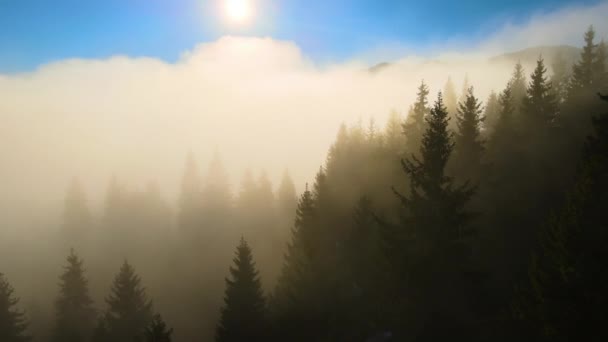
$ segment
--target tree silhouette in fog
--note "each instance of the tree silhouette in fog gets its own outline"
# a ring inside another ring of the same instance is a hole
[[[72,249],[67,258],[67,264],[64,268],[64,272],[60,277],[60,289],[59,296],[56,301],[56,319],[53,334],[53,341],[62,342],[74,342],[89,341],[95,324],[95,311],[93,308],[93,302],[89,294],[88,281],[85,277],[84,273],[83,262]]]
[[[11,342],[20,342],[29,341],[30,337],[25,334],[28,326],[24,313],[15,307],[19,304],[19,299],[14,296],[14,290],[2,273],[0,273],[0,341]]]
[[[134,268],[126,261],[124,261],[119,272],[115,277],[110,291],[110,295],[106,298],[108,308],[99,324],[97,334],[102,336],[101,341],[131,342],[135,339],[141,338],[146,328],[153,318],[152,311],[152,302],[148,298],[145,290],[142,286],[140,277],[136,274]]]
[[[241,238],[233,261],[234,265],[229,268],[230,275],[226,280],[226,286],[224,302],[216,333],[216,341],[221,342],[254,341],[262,341],[267,336],[269,327],[267,323],[266,304],[259,277],[253,258],[252,252],[245,239]]]
[[[143,342],[171,342],[172,340],[173,329],[168,327],[159,314],[156,314],[153,318],[151,323],[146,328],[144,334]]]

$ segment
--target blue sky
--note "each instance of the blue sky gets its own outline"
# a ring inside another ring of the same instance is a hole
[[[251,25],[237,29],[228,25],[217,10],[217,0],[0,0],[0,74],[33,70],[41,64],[68,58],[103,58],[113,55],[150,56],[173,62],[185,51],[202,42],[212,41],[224,35],[266,36],[295,42],[306,55],[317,61],[340,61],[383,45],[425,46],[431,42],[454,39],[480,40],[496,31],[506,22],[518,23],[526,21],[530,16],[550,12],[568,5],[595,4],[599,0],[548,0],[472,1],[424,0],[420,1],[370,0],[257,0],[257,14]]]

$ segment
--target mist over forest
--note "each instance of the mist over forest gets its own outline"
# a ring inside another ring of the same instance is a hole
[[[0,74],[0,302],[0,342],[331,341],[573,341],[589,335],[593,341],[608,339],[605,329],[608,280],[606,276],[608,185],[608,91],[607,3],[537,14],[525,23],[507,24],[484,41],[472,45],[463,38],[428,45],[417,54],[416,47],[402,46],[376,50],[349,60],[317,64],[294,41],[229,35],[194,47],[172,63],[153,57],[112,56],[104,59],[73,58],[54,61],[27,72]]]

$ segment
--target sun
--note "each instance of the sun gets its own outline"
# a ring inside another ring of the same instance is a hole
[[[253,13],[253,7],[252,0],[224,0],[224,11],[227,19],[233,23],[237,24],[241,24],[246,22],[252,17]]]

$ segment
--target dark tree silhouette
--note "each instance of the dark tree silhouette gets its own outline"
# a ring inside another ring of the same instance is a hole
[[[608,112],[594,119],[595,135],[588,138],[584,148],[583,161],[574,187],[568,195],[566,203],[562,210],[541,227],[539,235],[540,249],[534,254],[529,266],[527,284],[519,288],[518,296],[514,306],[515,317],[524,323],[531,336],[538,341],[569,341],[579,338],[583,332],[598,341],[608,339],[608,335],[601,322],[605,322],[608,318],[605,307],[608,303],[608,296],[605,290],[608,285],[608,276],[602,271],[608,267],[608,254],[605,247],[608,242],[608,234],[605,229],[608,222],[605,215],[605,210],[608,205]]]
[[[426,127],[426,117],[429,113],[428,102],[429,89],[423,80],[418,88],[416,101],[410,111],[403,126],[403,131],[407,140],[406,147],[406,151],[409,153],[415,153],[419,150],[422,137]]]
[[[256,269],[251,249],[242,237],[234,259],[234,266],[230,266],[230,277],[226,279],[226,287],[224,301],[224,306],[221,311],[221,316],[216,333],[216,341],[221,342],[254,341],[262,341],[268,332],[266,304],[257,270]]]
[[[537,64],[535,69],[531,76],[531,80],[526,91],[526,96],[523,101],[524,123],[524,127],[528,130],[538,130],[545,129],[549,123],[553,121],[557,113],[557,102],[550,83],[547,78],[546,74],[547,70],[542,57],[537,60]]]
[[[452,136],[448,130],[448,115],[444,105],[441,92],[427,119],[427,128],[424,134],[420,154],[420,159],[415,156],[402,161],[403,170],[411,182],[410,194],[404,195],[394,190],[402,206],[401,224],[398,235],[393,238],[402,241],[402,252],[391,257],[401,259],[401,265],[408,271],[394,270],[402,274],[400,281],[403,291],[410,293],[410,312],[396,328],[419,330],[421,340],[437,340],[452,335],[459,336],[463,324],[457,323],[467,316],[463,314],[464,298],[460,272],[469,254],[470,246],[465,239],[474,233],[468,224],[473,216],[465,207],[475,191],[467,184],[455,186],[453,181],[444,171],[454,147]]]
[[[143,342],[171,342],[172,340],[173,329],[168,327],[159,314],[158,314],[153,317],[152,322],[146,328],[144,334]]]
[[[95,312],[93,308],[93,302],[89,295],[88,282],[84,274],[83,262],[72,249],[67,258],[67,264],[64,268],[64,272],[60,277],[60,292],[56,302],[56,318],[53,336],[53,341],[60,342],[81,342],[90,340],[95,323]]]
[[[30,337],[25,334],[28,326],[23,312],[18,310],[16,307],[18,305],[19,299],[14,296],[14,290],[2,273],[0,273],[0,341],[7,342],[22,342],[29,341]]]
[[[135,339],[141,337],[145,329],[152,320],[152,303],[147,297],[145,290],[141,284],[141,280],[131,265],[126,260],[115,278],[109,295],[106,300],[108,305],[108,309],[104,316],[104,324],[109,341],[124,342],[131,342]]]
[[[455,167],[457,175],[478,181],[480,176],[482,159],[482,155],[484,151],[484,143],[481,137],[481,126],[484,119],[482,116],[482,105],[473,92],[473,87],[470,87],[467,91],[464,102],[460,103],[458,108],[457,123],[458,130],[455,136]]]

